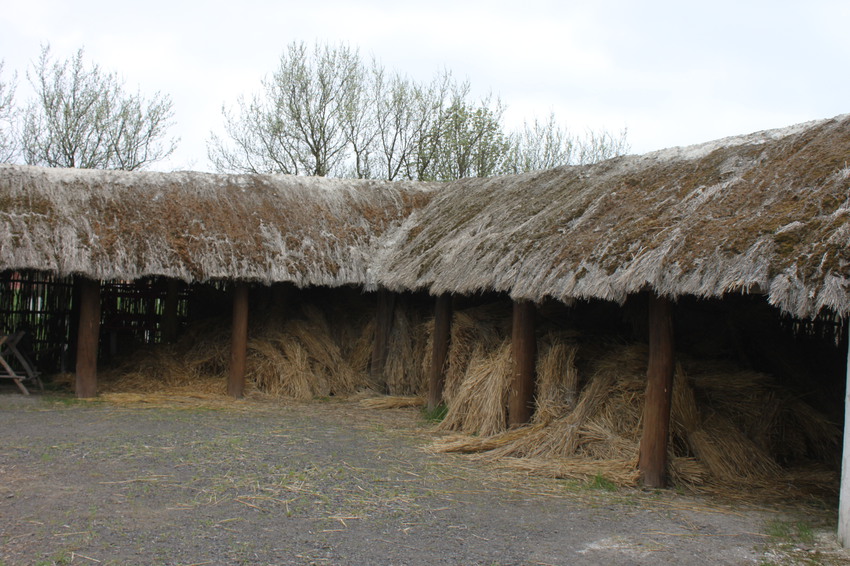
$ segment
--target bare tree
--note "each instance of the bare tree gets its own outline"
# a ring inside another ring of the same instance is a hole
[[[208,143],[208,156],[218,171],[320,175],[390,179],[449,180],[467,176],[486,176],[605,158],[625,148],[625,138],[593,133],[587,140],[578,140],[557,125],[553,115],[544,125],[537,122],[517,133],[507,133],[502,122],[505,108],[498,97],[489,96],[475,101],[468,82],[458,82],[446,71],[429,83],[419,83],[397,73],[389,73],[374,59],[369,68],[362,62],[357,51],[343,45],[336,47],[317,45],[310,52],[303,43],[293,43],[284,51],[277,73],[262,82],[262,91],[248,99],[238,98],[235,111],[223,106],[225,137],[212,133]]]
[[[422,171],[419,178],[444,181],[473,176],[490,176],[501,172],[510,148],[509,139],[504,132],[502,121],[504,107],[498,98],[494,100],[489,96],[476,103],[470,99],[470,86],[468,82],[460,83],[450,82],[445,104],[441,106],[429,137],[424,140],[425,151],[429,158],[427,165]]]
[[[357,53],[345,46],[334,48],[317,46],[311,56],[304,43],[292,43],[281,57],[279,69],[271,78],[263,81],[264,92],[247,101],[243,98],[238,99],[238,114],[233,114],[224,107],[225,129],[235,148],[213,133],[208,148],[208,156],[217,169],[262,173],[305,174],[323,176],[340,173],[344,168],[349,142],[356,128],[350,121],[361,111],[363,66]]]
[[[44,166],[135,170],[165,158],[176,148],[177,139],[165,139],[173,117],[171,97],[157,93],[148,101],[139,94],[127,94],[115,73],[105,73],[97,64],[85,69],[83,48],[66,61],[51,60],[49,45],[43,48],[39,59],[28,77],[36,93],[36,99],[25,108],[20,143],[26,163]]]
[[[11,82],[3,82],[2,77],[4,63],[0,60],[0,163],[11,162],[16,154],[16,139],[15,126],[16,110],[14,105],[15,83],[15,79],[14,75]]]
[[[584,138],[577,137],[556,122],[555,115],[551,114],[546,122],[540,122],[536,118],[532,124],[525,122],[522,129],[512,134],[510,156],[507,161],[505,172],[514,173],[547,169],[563,165],[591,164],[628,152],[627,132],[623,130],[618,136],[604,130],[597,132],[589,131]]]
[[[375,66],[373,70],[372,96],[375,100],[376,146],[374,152],[378,163],[379,177],[391,180],[399,178],[414,179],[422,178],[428,167],[426,163],[421,162],[422,158],[431,154],[423,154],[423,149],[435,126],[443,101],[447,83],[444,78],[438,78],[429,85],[420,85],[398,74],[392,74],[388,78],[382,68]]]

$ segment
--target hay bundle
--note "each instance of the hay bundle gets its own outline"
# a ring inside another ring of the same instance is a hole
[[[370,318],[365,324],[357,325],[361,327],[357,333],[341,342],[343,346],[343,355],[354,372],[358,374],[367,374],[371,358],[375,334],[376,323],[374,318]]]
[[[542,341],[537,363],[537,380],[536,409],[533,419],[534,423],[547,423],[572,410],[576,402],[578,386],[578,371],[575,364],[577,346],[569,341],[573,337],[562,333],[556,334],[550,333]]]
[[[384,396],[380,397],[372,397],[360,400],[359,404],[364,407],[372,409],[391,409],[415,407],[421,407],[425,405],[425,398],[416,396]]]
[[[505,303],[494,304],[457,311],[453,315],[445,381],[443,394],[443,398],[450,406],[461,387],[474,354],[484,354],[495,351],[509,334],[510,322],[510,309]],[[429,345],[426,349],[423,361],[426,368],[430,366],[430,355],[433,345],[429,339]],[[433,320],[428,325],[428,334],[433,335]]]
[[[506,458],[500,461],[500,464],[513,469],[540,476],[553,478],[582,480],[591,477],[600,476],[620,486],[633,486],[637,485],[639,478],[636,459],[625,458],[615,459],[608,459],[603,461],[591,460],[581,457],[550,459],[520,458]]]
[[[267,316],[254,327],[249,341],[246,377],[249,386],[272,396],[303,400],[318,396],[347,395],[372,386],[365,372],[358,370],[367,367],[375,324],[358,323],[357,328],[334,334],[323,311],[313,305],[303,305],[300,318],[287,320],[281,324],[279,317]],[[105,372],[102,390],[109,391],[161,392],[167,390],[176,393],[178,388],[207,391],[211,393],[225,392],[230,350],[230,320],[211,319],[192,324],[176,344],[155,346],[138,350],[124,360],[122,364]],[[348,357],[334,336],[354,336],[358,331],[361,337],[347,348]]]
[[[668,472],[675,483],[695,489],[719,491],[729,485],[766,486],[782,481],[784,473],[774,447],[780,434],[794,433],[798,439],[784,452],[833,454],[840,439],[840,430],[806,405],[789,410],[799,399],[770,383],[766,376],[752,372],[727,372],[722,380],[716,364],[703,365],[689,360],[693,375],[687,375],[682,364],[677,365],[674,381],[671,415],[671,448]],[[621,485],[634,485],[644,402],[647,351],[645,345],[609,346],[607,354],[587,365],[592,374],[570,409],[568,386],[553,394],[558,388],[540,379],[542,416],[538,415],[531,425],[485,437],[455,436],[436,442],[435,450],[450,452],[476,452],[489,459],[560,477],[592,476],[599,474]],[[566,367],[575,368],[575,349],[566,344],[563,350],[554,347],[540,355],[538,369],[550,363],[546,358],[558,351],[569,361]],[[835,472],[808,475],[812,483],[835,477]],[[613,473],[625,462],[633,466],[628,475]],[[479,394],[485,395],[486,388],[480,386]],[[576,376],[562,378],[572,383]],[[562,413],[556,410],[560,398]]]
[[[696,456],[707,467],[714,478],[722,482],[749,482],[777,477],[780,471],[778,464],[759,446],[737,428],[731,421],[717,415],[711,415],[699,427],[688,435],[688,443]]]
[[[488,354],[480,346],[474,351],[464,378],[457,387],[445,418],[439,425],[439,429],[491,435],[501,432],[505,429],[506,409],[511,373],[511,344],[509,340],[504,340],[497,350]]]
[[[416,310],[409,308],[397,308],[395,310],[392,330],[389,341],[387,357],[384,367],[384,376],[387,389],[390,395],[399,396],[421,395],[424,391],[426,373],[423,368],[422,360],[425,356],[425,341],[421,318]]]
[[[327,395],[327,380],[315,374],[308,353],[299,341],[288,335],[281,333],[273,337],[267,335],[263,338],[252,339],[249,343],[249,357],[246,378],[260,390],[273,396],[303,400],[307,400],[320,395]]]

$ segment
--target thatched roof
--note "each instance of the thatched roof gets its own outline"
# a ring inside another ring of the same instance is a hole
[[[593,298],[622,301],[630,294],[650,288],[669,296],[717,297],[730,292],[766,293],[771,303],[802,319],[827,309],[846,317],[850,308],[850,115],[688,147],[529,174],[435,184],[296,177],[70,170],[0,165],[0,269],[34,269],[106,279],[131,279],[155,275],[194,281],[221,279],[336,286],[348,284],[459,293],[499,290],[529,300]]]
[[[506,291],[516,298],[539,300],[547,296],[559,299],[594,298],[623,301],[628,294],[651,288],[667,296],[693,295],[712,298],[730,292],[766,292],[771,303],[796,316],[810,318],[826,307],[843,316],[850,313],[850,115],[823,121],[638,156],[626,156],[590,166],[567,167],[530,174],[483,179],[465,179],[451,184],[405,223],[392,250],[381,261],[380,280],[394,289],[426,288],[433,293],[472,293],[485,290]]]
[[[370,285],[369,268],[381,235],[430,199],[433,186],[419,183],[396,183],[285,176],[219,175],[186,172],[172,173],[100,171],[0,165],[0,270],[33,269],[50,271],[60,275],[81,274],[98,279],[134,279],[147,276],[165,276],[191,281],[230,279],[264,282],[291,281],[298,285]]]

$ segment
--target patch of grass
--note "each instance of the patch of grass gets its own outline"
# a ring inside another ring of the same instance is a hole
[[[58,405],[69,406],[88,405],[94,403],[103,403],[103,400],[99,398],[87,399],[82,399],[78,398],[72,394],[64,394],[60,392],[45,392],[41,397],[42,401],[46,403],[50,403]]]
[[[591,489],[595,489],[604,491],[613,492],[617,491],[617,485],[612,482],[600,474],[596,474],[588,483],[588,487]]]
[[[811,544],[815,539],[814,533],[812,528],[806,521],[794,521],[772,520],[766,524],[765,530],[766,534],[783,542]]]
[[[438,423],[443,421],[448,411],[447,405],[442,403],[431,409],[426,406],[421,409],[423,418],[430,423]]]

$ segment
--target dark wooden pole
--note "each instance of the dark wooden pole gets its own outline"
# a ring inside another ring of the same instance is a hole
[[[666,483],[667,452],[674,368],[674,337],[672,317],[672,305],[669,299],[659,297],[653,293],[649,298],[649,354],[642,439],[640,445],[639,469],[645,487],[663,488]]]
[[[508,414],[508,422],[509,426],[525,424],[530,421],[534,408],[535,366],[537,350],[535,331],[535,321],[536,309],[534,303],[530,301],[518,301],[513,303],[512,341],[513,374],[509,397]]]
[[[237,283],[234,292],[232,326],[231,358],[228,382],[228,394],[235,398],[241,398],[244,392],[245,382],[247,350],[249,302],[249,289],[246,283]]]
[[[178,317],[179,299],[179,281],[174,279],[167,280],[166,294],[164,300],[161,320],[160,324],[161,332],[161,341],[165,343],[172,343],[176,341],[178,332],[179,321]]]
[[[101,310],[100,293],[100,282],[80,277],[79,282],[80,298],[76,364],[76,397],[81,398],[88,398],[95,397],[97,393],[97,365]]]
[[[388,352],[389,339],[392,328],[396,298],[396,294],[385,289],[380,289],[378,293],[376,316],[375,338],[374,338],[370,368],[370,375],[372,379],[379,383],[384,382],[384,368]]]
[[[441,403],[445,378],[446,362],[450,344],[452,312],[452,298],[450,294],[442,294],[436,298],[433,338],[433,344],[429,377],[429,387],[427,408],[432,411]]]

